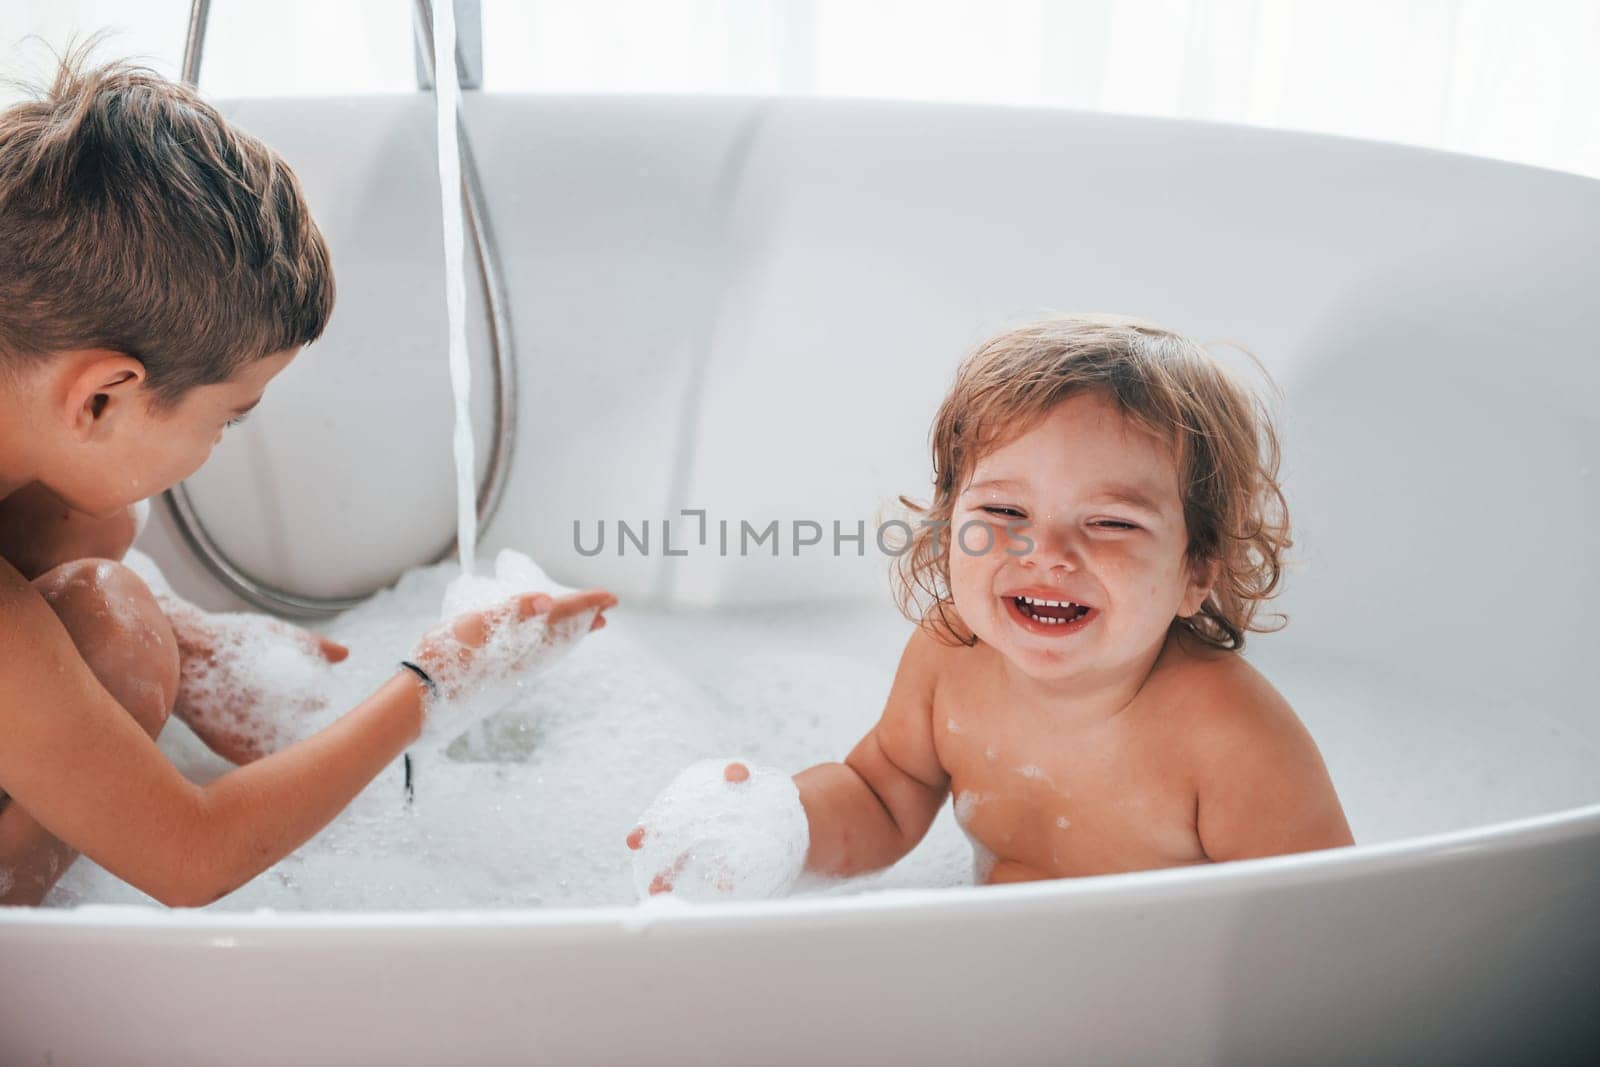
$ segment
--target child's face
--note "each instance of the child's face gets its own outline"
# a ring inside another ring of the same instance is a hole
[[[249,362],[225,382],[195,387],[184,394],[175,406],[159,412],[152,410],[142,381],[110,385],[97,394],[93,385],[81,389],[90,396],[90,403],[75,405],[67,453],[43,481],[71,507],[93,514],[109,514],[168,489],[195,472],[205,462],[229,425],[258,403],[268,383],[293,360],[298,348]],[[92,398],[109,395],[109,402]]]
[[[1195,613],[1209,592],[1210,575],[1194,575],[1186,557],[1187,535],[1175,459],[1166,443],[1125,418],[1110,400],[1095,392],[1064,400],[1028,432],[982,457],[954,505],[948,570],[956,611],[973,632],[1031,677],[1041,681],[1083,683],[1114,679],[1158,650],[1174,617]],[[1081,608],[1029,606],[1020,597],[1071,602]],[[994,546],[981,554],[987,536],[979,522],[992,530]],[[1008,539],[1007,523],[1018,532]]]

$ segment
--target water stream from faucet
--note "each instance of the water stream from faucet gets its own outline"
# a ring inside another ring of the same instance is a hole
[[[449,363],[455,415],[453,446],[456,471],[458,547],[462,575],[474,573],[477,530],[475,461],[470,402],[471,375],[466,333],[464,234],[460,156],[457,125],[460,91],[456,60],[456,31],[453,0],[432,3],[436,123],[443,229]]]

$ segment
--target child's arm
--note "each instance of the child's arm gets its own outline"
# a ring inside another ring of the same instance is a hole
[[[641,895],[675,891],[689,896],[756,897],[786,893],[803,868],[831,876],[848,876],[889,866],[913,848],[926,832],[946,794],[949,785],[934,748],[931,714],[940,645],[919,629],[906,646],[881,720],[843,762],[819,765],[789,779],[782,772],[735,762],[707,760],[690,766],[656,799],[626,841],[635,854],[635,881]]]
[[[810,845],[805,869],[839,878],[891,866],[915,847],[929,829],[948,793],[949,779],[940,762],[934,744],[932,711],[936,664],[944,648],[919,626],[906,645],[881,719],[841,763],[820,764],[794,776],[810,828]]]
[[[1354,844],[1339,798],[1314,740],[1288,704],[1265,680],[1256,675],[1250,685],[1225,687],[1208,684],[1194,702],[1198,717],[1193,731],[1197,801],[1196,828],[1206,855],[1215,862],[1332,848]]]
[[[173,712],[213,751],[236,765],[247,764],[305,735],[301,724],[321,715],[329,708],[325,672],[349,656],[347,647],[266,614],[205,612],[181,599],[153,574],[141,572],[174,633],[180,656],[180,675]],[[294,664],[293,674],[306,684],[294,691],[263,675],[262,667],[245,657],[270,652],[275,664]]]
[[[418,736],[423,722],[422,683],[412,673],[400,671],[364,702],[315,736],[199,787],[187,781],[96,680],[57,617],[30,586],[0,570],[0,664],[6,697],[0,704],[0,783],[46,830],[130,883],[168,905],[204,905],[242,885],[309,839]],[[567,598],[549,616],[553,625],[559,610],[571,614],[611,603],[610,595],[590,593]],[[529,595],[517,601],[523,618],[539,609]]]

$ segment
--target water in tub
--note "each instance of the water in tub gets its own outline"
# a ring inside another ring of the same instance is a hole
[[[885,604],[792,606],[732,611],[652,610],[630,605],[524,690],[511,708],[439,753],[416,752],[416,799],[407,807],[399,761],[373,782],[329,827],[288,858],[212,908],[347,909],[626,905],[637,899],[625,837],[647,805],[684,767],[702,758],[732,754],[793,771],[843,756],[878,717],[909,627]],[[1530,701],[1442,691],[1424,681],[1293,653],[1270,634],[1252,646],[1251,657],[1289,698],[1319,741],[1360,843],[1453,829],[1592,802],[1594,752],[1548,721]],[[457,565],[448,563],[412,571],[392,588],[322,628],[353,649],[348,662],[324,668],[260,660],[262,684],[277,686],[288,708],[328,693],[326,718],[346,710],[391,673],[396,655],[436,621]],[[918,850],[892,870],[830,891],[972,884],[976,857],[957,823],[955,797]],[[148,903],[148,898],[81,858],[54,889],[46,904]],[[185,775],[202,782],[229,768],[174,719],[159,742]]]

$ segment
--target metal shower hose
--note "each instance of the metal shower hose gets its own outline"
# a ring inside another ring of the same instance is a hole
[[[508,312],[483,205],[483,197],[465,126],[460,131],[462,190],[466,217],[488,311],[494,375],[493,444],[475,502],[480,530],[488,526],[502,501],[516,429],[516,380]],[[259,608],[281,615],[303,618],[327,617],[348,610],[378,590],[353,596],[327,597],[291,592],[255,577],[225,553],[201,521],[183,482],[164,494],[171,515],[182,537],[209,571],[232,591]],[[182,80],[193,87],[198,84],[210,0],[192,0],[182,67]],[[432,7],[429,0],[416,0],[414,10],[418,49],[430,81],[436,86],[432,47]],[[454,537],[430,562],[439,562],[456,552],[458,541]]]

